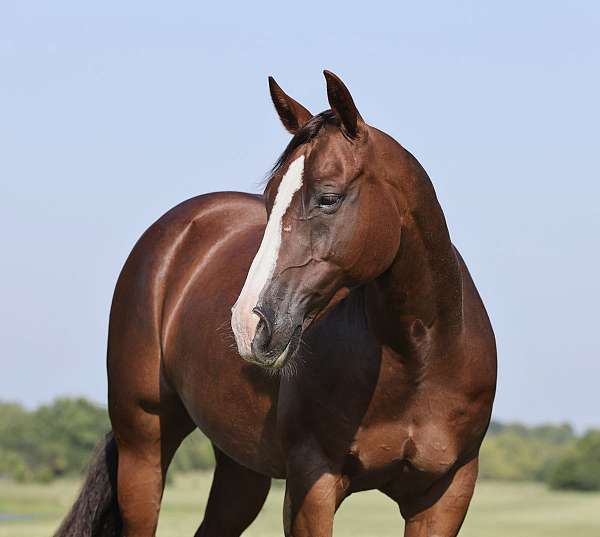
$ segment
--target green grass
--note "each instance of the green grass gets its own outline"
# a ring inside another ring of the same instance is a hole
[[[548,491],[543,485],[531,483],[506,483],[481,481],[478,485],[472,505],[460,537],[562,537],[566,536],[595,537],[600,536],[600,494],[569,493]],[[0,512],[32,517],[24,520],[0,521],[0,537],[50,537],[72,501],[78,485],[72,481],[58,481],[48,485],[32,484],[19,484],[0,480]],[[209,473],[178,476],[166,490],[158,533],[159,537],[179,537],[192,536],[201,518],[211,479]],[[365,492],[353,496],[343,504],[335,519],[335,534],[342,536],[400,536],[403,523],[395,505],[378,492]],[[246,537],[282,536],[281,509],[283,488],[277,483],[273,488],[265,506],[258,518],[246,533]]]

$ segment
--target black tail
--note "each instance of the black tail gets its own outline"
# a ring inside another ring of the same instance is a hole
[[[90,463],[85,481],[79,495],[70,511],[53,537],[119,537],[121,533],[121,521],[118,508],[116,490],[117,462],[117,446],[111,431],[98,446]]]

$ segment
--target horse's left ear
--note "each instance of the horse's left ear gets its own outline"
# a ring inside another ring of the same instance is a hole
[[[269,87],[272,100],[281,121],[288,132],[294,134],[314,116],[303,106],[285,93],[277,83],[273,77],[269,76]]]
[[[355,105],[352,97],[349,91],[340,78],[330,71],[325,70],[324,74],[326,81],[328,98],[331,108],[339,119],[343,130],[351,138],[359,138],[366,133],[366,125]]]

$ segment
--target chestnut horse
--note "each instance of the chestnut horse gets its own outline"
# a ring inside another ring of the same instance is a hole
[[[260,512],[274,477],[287,479],[283,512],[285,536],[332,536],[334,514],[345,498],[358,491],[376,488],[395,501],[405,522],[405,537],[450,537],[458,534],[473,493],[477,473],[479,448],[489,423],[496,382],[495,339],[484,307],[463,260],[451,243],[445,220],[429,178],[415,158],[388,135],[364,122],[346,86],[333,73],[325,71],[330,109],[314,116],[269,79],[272,99],[281,120],[293,138],[274,167],[263,196],[220,192],[193,198],[175,207],[152,225],[135,246],[118,279],[111,311],[108,348],[109,409],[112,428],[92,463],[79,498],[56,535],[62,537],[101,536],[150,537],[155,534],[165,478],[170,461],[183,439],[198,426],[214,445],[216,467],[205,514],[196,536],[238,537]]]

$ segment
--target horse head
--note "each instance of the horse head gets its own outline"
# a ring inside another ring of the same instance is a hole
[[[325,71],[328,98],[331,109],[314,116],[304,107],[283,92],[273,79],[269,79],[272,101],[283,124],[293,137],[274,167],[264,193],[268,220],[262,241],[250,268],[242,290],[232,310],[232,326],[240,355],[245,359],[268,368],[280,369],[294,355],[304,332],[312,322],[319,319],[354,288],[375,279],[390,267],[398,251],[401,232],[401,209],[398,202],[397,183],[391,171],[403,150],[393,139],[367,124],[361,116],[348,89],[335,74]]]

